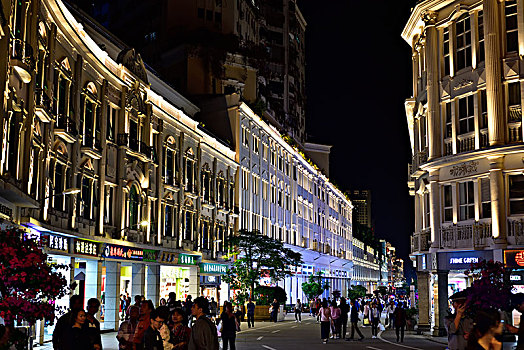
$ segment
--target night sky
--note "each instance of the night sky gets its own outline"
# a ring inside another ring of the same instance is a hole
[[[372,193],[372,218],[376,236],[387,240],[397,247],[397,255],[403,258],[408,267],[412,266],[408,257],[410,249],[410,236],[414,229],[414,212],[413,197],[409,197],[407,183],[407,165],[411,159],[410,143],[403,101],[412,96],[411,77],[411,48],[401,37],[401,33],[417,1],[411,0],[340,1],[336,0],[323,1],[303,0],[298,4],[307,22],[306,35],[306,75],[307,110],[306,128],[310,141],[333,145],[331,156],[330,178],[343,189],[370,189]]]

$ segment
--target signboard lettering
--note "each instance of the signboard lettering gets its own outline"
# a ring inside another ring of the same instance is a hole
[[[511,268],[520,268],[524,267],[524,250],[508,250],[504,251],[504,262],[506,267]]]
[[[119,259],[134,260],[142,261],[144,253],[143,249],[139,248],[129,247],[109,244],[105,244],[104,250],[102,255],[107,258]]]
[[[228,267],[228,265],[215,263],[200,263],[200,272],[202,273],[215,274],[223,274],[227,273]]]
[[[93,256],[98,256],[98,243],[94,242],[77,239],[75,240],[74,249],[74,253],[79,254]]]
[[[199,256],[184,254],[179,254],[178,262],[179,264],[188,265],[195,265],[197,264],[197,260],[199,257]]]

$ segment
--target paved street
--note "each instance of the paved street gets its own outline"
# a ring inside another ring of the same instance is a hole
[[[381,334],[381,339],[371,339],[371,327],[361,328],[366,338],[362,341],[330,340],[326,346],[320,342],[320,325],[315,323],[315,319],[304,314],[302,323],[298,324],[293,321],[292,315],[287,316],[285,321],[276,324],[267,322],[256,323],[255,328],[247,329],[247,323],[242,323],[242,330],[237,336],[236,346],[238,350],[273,350],[296,349],[321,349],[327,347],[331,349],[347,349],[378,350],[394,349],[399,350],[409,349],[414,350],[444,350],[446,346],[417,335],[406,335],[404,343],[396,344],[394,332],[387,330]],[[117,350],[116,332],[102,334],[103,346],[104,350]],[[52,345],[46,342],[45,346],[35,348],[41,350],[52,350]]]

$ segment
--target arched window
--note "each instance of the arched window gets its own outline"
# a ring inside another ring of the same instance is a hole
[[[139,222],[139,203],[140,205],[139,194],[137,188],[134,184],[130,189],[129,196],[129,228],[135,230],[136,230]]]

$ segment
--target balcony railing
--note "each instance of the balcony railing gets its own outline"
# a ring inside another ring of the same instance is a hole
[[[444,227],[441,227],[440,232],[440,244],[441,248],[448,248],[452,249],[459,248],[465,248],[469,249],[476,248],[480,248],[489,245],[489,240],[492,236],[492,230],[491,223],[472,223],[474,224],[456,225]]]
[[[157,160],[157,153],[152,151],[153,147],[147,146],[144,142],[130,137],[129,133],[122,133],[117,135],[117,145],[122,146],[126,146],[131,150],[138,153],[144,154],[148,158],[153,160],[153,152],[155,157]]]
[[[55,127],[55,134],[61,137],[67,142],[71,143],[75,142],[76,138],[78,134],[75,121],[70,117],[61,114],[57,116]]]
[[[45,90],[40,88],[35,90],[35,114],[39,117],[42,122],[50,122],[52,113],[51,102],[50,98],[45,91]]]
[[[508,225],[507,229],[508,237],[507,237],[509,245],[524,245],[524,218],[508,218]]]
[[[453,142],[451,138],[449,138],[444,140],[444,154],[445,156],[452,155],[453,153]]]
[[[416,152],[412,159],[413,172],[414,171],[416,171],[420,166],[421,165],[427,162],[428,156],[427,148],[425,148],[421,151]]]
[[[412,245],[411,247],[412,253],[428,251],[431,245],[431,231],[429,228],[419,232],[415,232],[412,237]]]
[[[13,60],[13,65],[17,68],[15,69],[19,74],[25,84],[31,81],[31,72],[33,72],[35,68],[35,61],[32,46],[28,43],[20,39],[12,39],[11,48],[11,57]]]
[[[488,147],[489,145],[489,136],[488,129],[486,128],[480,130],[480,147],[483,148]]]
[[[475,150],[475,137],[474,132],[473,132],[457,136],[457,152],[459,153],[471,151]]]
[[[508,140],[510,143],[521,142],[522,140],[522,135],[521,122],[514,122],[516,121],[508,123]]]
[[[521,122],[522,120],[522,110],[520,105],[514,105],[508,107],[508,121],[511,122]]]

